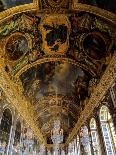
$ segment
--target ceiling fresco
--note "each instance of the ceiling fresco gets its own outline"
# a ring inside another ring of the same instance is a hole
[[[45,14],[49,10],[59,10],[59,8],[66,11],[69,7],[71,5],[68,0],[41,0],[39,2],[41,10],[45,10],[44,14],[38,12],[27,12],[14,15],[0,24],[0,49],[2,49],[0,52],[4,61],[4,67],[11,80],[17,83],[20,87],[22,96],[25,97],[29,104],[33,109],[35,115],[34,120],[36,120],[37,126],[41,131],[47,140],[47,143],[52,143],[50,139],[50,131],[52,127],[54,119],[57,118],[61,120],[61,125],[64,130],[64,142],[74,127],[79,118],[81,113],[87,104],[90,97],[99,82],[111,59],[116,48],[116,43],[114,38],[115,30],[115,25],[104,18],[98,16],[84,11],[70,11],[65,14]],[[27,1],[29,4],[31,1]],[[84,0],[83,3],[87,3]]]
[[[68,95],[72,96],[73,95],[74,83],[76,82],[78,78],[82,78],[81,79],[85,77],[83,70],[78,67],[67,63],[57,62],[49,62],[47,63],[42,64],[39,66],[33,67],[23,74],[21,76],[21,80],[23,81],[24,89],[26,93],[29,97],[34,96],[37,100],[51,93],[52,94],[53,92],[54,96],[56,94]]]
[[[15,7],[21,5],[28,4],[33,2],[33,0],[0,0],[0,12],[5,10],[9,8]]]
[[[27,97],[35,108],[35,112],[38,117],[37,116],[38,123],[39,121],[39,126],[45,135],[47,131],[48,132],[50,137],[50,134],[51,126],[48,126],[46,130],[46,123],[50,121],[53,121],[53,118],[58,117],[59,117],[61,121],[64,125],[68,126],[68,130],[72,128],[77,120],[77,117],[79,113],[80,102],[79,101],[80,99],[83,100],[87,94],[88,79],[87,75],[85,75],[84,71],[79,67],[72,65],[68,63],[64,63],[60,61],[61,62],[50,62],[39,65],[36,66],[29,69],[24,73],[20,76],[23,85],[24,91],[25,96]],[[75,98],[75,95],[79,95],[78,98],[79,99]],[[42,102],[43,103],[45,107],[41,107]],[[47,104],[47,108],[46,108],[45,104]],[[72,113],[71,115],[70,111],[71,109]],[[66,134],[67,130],[66,128],[66,131],[64,130]],[[71,104],[75,104],[73,105],[71,107]],[[46,102],[47,99],[47,103]]]

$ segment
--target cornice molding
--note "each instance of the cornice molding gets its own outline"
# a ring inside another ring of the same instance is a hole
[[[29,10],[29,12],[33,11],[37,11],[37,14],[45,13],[46,10],[41,10],[40,6],[39,5],[39,1],[37,0],[33,0],[33,3],[27,4],[22,5],[11,8],[4,11],[0,12],[0,23],[1,23],[10,18],[14,15],[24,12],[28,12]],[[90,5],[78,3],[76,5],[72,4],[72,7],[70,11],[72,12],[75,11],[75,12],[84,11],[90,13],[91,13],[98,16],[103,18],[113,23],[114,24],[116,24],[116,14],[113,13],[103,9]],[[67,12],[65,11],[63,12],[67,14]],[[59,10],[60,12],[60,9]]]
[[[116,54],[115,52],[110,63],[100,81],[100,82],[95,89],[89,100],[87,105],[86,105],[84,110],[82,112],[79,119],[76,124],[74,128],[70,134],[69,135],[66,142],[66,145],[70,143],[78,132],[80,128],[86,121],[90,116],[92,113],[94,109],[95,108],[99,106],[107,90],[111,87],[112,83],[116,80]]]
[[[72,4],[72,10],[77,11],[83,11],[94,14],[107,20],[113,23],[114,24],[116,24],[116,14],[113,13],[109,11],[99,8],[95,6],[84,4],[78,3],[75,5]]]
[[[39,9],[39,5],[38,0],[33,0],[33,3],[27,4],[22,5],[10,8],[4,11],[0,12],[0,23],[1,23],[10,18],[14,15],[24,12],[33,11],[35,11]]]

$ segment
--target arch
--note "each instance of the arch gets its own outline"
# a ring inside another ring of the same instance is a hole
[[[101,155],[101,151],[99,138],[97,128],[96,122],[95,118],[91,118],[90,123],[90,129],[92,141],[93,151],[93,155]]]
[[[12,119],[12,124],[13,124],[15,116],[15,111],[13,106],[8,104],[10,104],[10,103],[5,101],[4,103],[3,101],[3,112],[7,109],[9,109],[10,113],[11,111]]]
[[[109,110],[107,106],[103,105],[100,110],[100,116],[99,114],[101,126],[102,132],[103,137],[105,146],[106,154],[107,155],[115,155],[116,153],[116,135],[114,129],[113,122],[111,116],[109,112]]]

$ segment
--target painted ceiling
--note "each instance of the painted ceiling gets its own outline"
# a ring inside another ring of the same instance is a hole
[[[51,131],[54,119],[59,118],[61,121],[62,128],[64,129],[64,142],[74,127],[80,116],[80,114],[84,109],[94,89],[98,84],[112,57],[116,48],[116,43],[114,37],[116,25],[105,17],[96,15],[87,11],[76,11],[76,7],[78,2],[74,1],[70,4],[69,1],[61,0],[54,1],[54,0],[42,0],[38,3],[41,10],[27,11],[21,13],[17,13],[0,23],[0,42],[1,54],[4,59],[4,67],[6,72],[12,81],[16,81],[19,86],[20,86],[22,95],[30,104],[33,109],[37,126],[41,131],[47,140],[47,143],[52,143],[50,139],[50,131]],[[7,8],[26,3],[31,3],[31,0],[19,1],[21,0],[14,0],[13,3],[6,0],[6,4]],[[111,10],[97,1],[79,1],[79,3],[84,3]],[[75,9],[70,7],[76,4]],[[103,4],[108,6],[107,2]],[[59,10],[59,12],[55,12]]]

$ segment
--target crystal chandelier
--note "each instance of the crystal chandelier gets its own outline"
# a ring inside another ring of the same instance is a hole
[[[61,125],[59,120],[57,119],[55,120],[54,121],[54,126],[52,130],[51,131],[51,138],[54,145],[54,149],[55,155],[58,155],[59,149],[59,144],[63,142],[63,129],[61,129]]]

